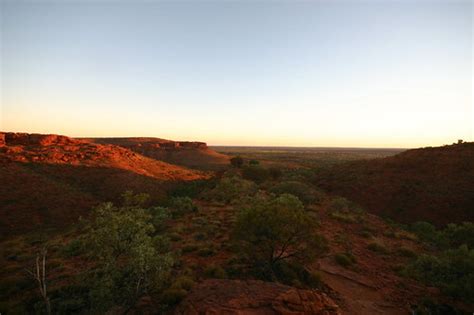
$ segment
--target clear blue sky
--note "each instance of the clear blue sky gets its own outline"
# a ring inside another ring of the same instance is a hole
[[[264,1],[163,2],[153,1],[3,1],[1,5],[1,130],[67,134],[71,136],[155,136],[164,138],[206,141],[211,144],[321,146],[410,147],[451,143],[457,139],[473,140],[473,1]]]

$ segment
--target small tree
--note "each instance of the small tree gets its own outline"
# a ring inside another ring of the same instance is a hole
[[[231,158],[230,161],[231,165],[235,167],[239,168],[243,165],[243,161],[244,162],[242,157],[238,156]]]
[[[141,208],[135,203],[127,203],[119,208],[110,203],[104,203],[93,209],[92,219],[87,225],[84,237],[84,242],[96,264],[96,268],[92,274],[92,282],[91,299],[95,309],[99,311],[104,311],[116,304],[131,309],[141,296],[160,290],[165,278],[168,274],[172,263],[171,257],[167,252],[163,237],[155,235],[155,230],[150,212]]]
[[[256,199],[240,211],[233,233],[234,238],[237,242],[240,251],[254,266],[262,268],[265,273],[269,272],[272,278],[277,264],[283,261],[296,261],[300,263],[305,263],[324,252],[326,247],[323,238],[316,233],[317,225],[313,218],[307,214],[302,203],[294,195],[285,194],[273,199]]]

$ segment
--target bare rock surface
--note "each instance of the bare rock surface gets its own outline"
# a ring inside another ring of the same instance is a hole
[[[265,315],[268,314],[285,314],[289,315],[312,314],[322,314],[326,315],[335,314],[340,314],[338,306],[325,294],[319,291],[311,290],[304,290],[276,283],[266,282],[255,280],[219,280],[214,279],[204,281],[195,287],[181,303],[176,310],[174,314],[234,314],[238,315],[251,314]]]

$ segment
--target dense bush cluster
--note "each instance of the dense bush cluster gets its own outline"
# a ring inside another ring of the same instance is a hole
[[[456,298],[467,302],[474,303],[474,224],[471,222],[465,222],[461,224],[449,224],[446,228],[438,230],[432,225],[426,222],[418,222],[410,228],[421,240],[427,242],[430,246],[442,251],[439,255],[421,255],[404,270],[405,274],[433,286],[439,287],[443,292]]]
[[[286,193],[293,195],[299,198],[304,204],[308,204],[318,202],[322,199],[322,193],[316,190],[310,186],[302,182],[296,181],[284,181],[273,186],[270,191],[278,195]]]
[[[257,192],[258,188],[253,182],[243,179],[238,176],[225,176],[217,183],[216,187],[206,193],[205,196],[207,199],[211,199],[225,203],[229,203],[237,201],[244,197],[253,196]]]

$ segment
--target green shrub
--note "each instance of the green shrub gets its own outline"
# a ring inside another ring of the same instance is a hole
[[[356,259],[355,258],[351,253],[339,253],[334,256],[335,261],[340,265],[347,268],[347,267],[351,266],[356,263]]]
[[[215,188],[207,193],[208,198],[227,203],[237,200],[243,197],[252,196],[256,193],[258,189],[256,185],[252,182],[241,178],[237,176],[233,176],[229,177],[223,177],[217,184]]]
[[[465,244],[456,249],[447,250],[437,257],[428,255],[421,255],[405,269],[405,274],[425,283],[430,285],[439,287],[444,293],[468,303],[474,303],[474,250],[468,248]]]
[[[251,159],[253,160],[251,160],[247,163],[250,165],[255,165],[253,166],[258,165],[261,163],[257,160]]]
[[[354,223],[358,221],[356,217],[353,214],[345,212],[338,211],[334,211],[330,213],[330,217],[342,222],[349,223]]]
[[[385,254],[389,253],[388,249],[385,246],[381,241],[376,241],[369,243],[367,247],[370,250],[381,254]]]
[[[176,289],[183,289],[187,291],[190,291],[195,284],[194,280],[190,277],[186,276],[180,276],[175,280],[171,286],[171,288]]]
[[[299,198],[304,204],[308,204],[320,201],[322,197],[320,192],[316,191],[315,189],[308,185],[304,183],[296,181],[285,181],[287,182],[282,182],[272,187],[270,191],[278,195],[286,193],[293,195]]]
[[[172,197],[169,203],[169,207],[173,216],[173,217],[177,217],[190,213],[197,212],[198,208],[193,202],[191,198],[187,197]]]
[[[253,181],[257,183],[261,183],[268,179],[270,176],[268,170],[258,165],[249,165],[251,166],[244,167],[242,170],[242,177],[245,179]]]
[[[474,249],[474,222],[464,222],[458,225],[454,224],[448,224],[446,228],[444,229],[443,233],[445,238],[449,244],[450,248],[456,248],[462,245],[467,245],[469,249]]]
[[[425,242],[429,243],[433,245],[439,245],[441,241],[441,236],[436,229],[435,226],[427,222],[416,222],[410,228],[413,233],[421,240]]]
[[[148,210],[152,217],[151,222],[153,225],[155,229],[155,231],[160,232],[164,231],[166,228],[166,222],[170,217],[170,212],[167,208],[163,207],[153,207],[148,209]]]

